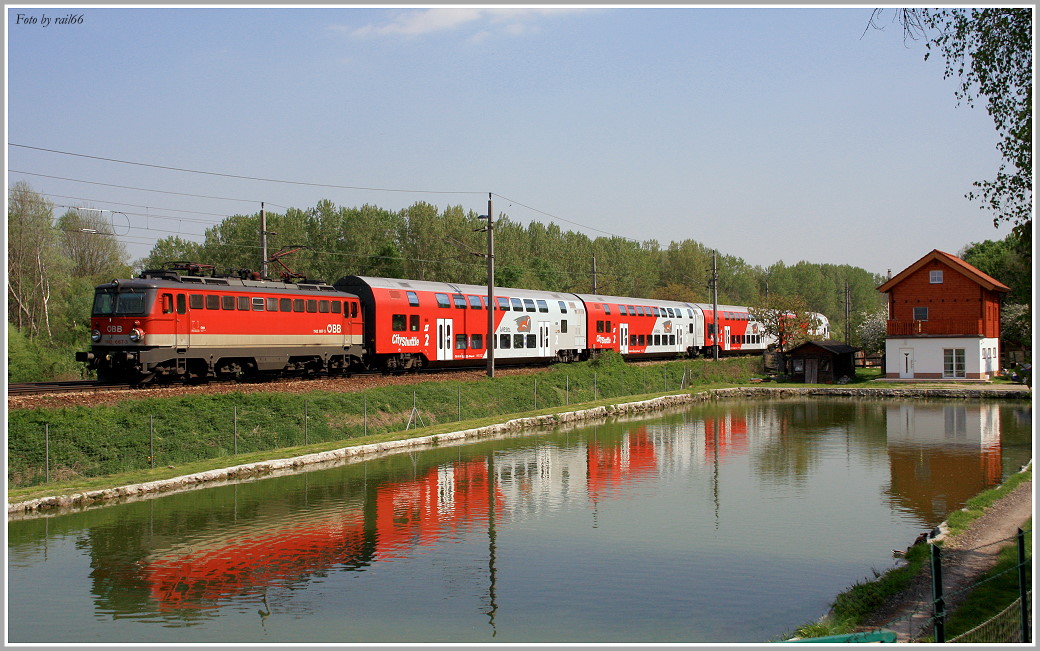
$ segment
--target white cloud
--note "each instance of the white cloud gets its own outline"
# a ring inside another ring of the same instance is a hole
[[[495,31],[515,36],[537,31],[529,22],[542,17],[572,12],[581,9],[527,8],[510,9],[506,8],[483,9],[475,8],[434,9],[408,10],[397,13],[387,22],[370,24],[354,28],[340,25],[333,28],[358,37],[375,37],[393,35],[418,36],[459,29],[471,24],[475,31],[468,36],[471,40],[483,40]]]

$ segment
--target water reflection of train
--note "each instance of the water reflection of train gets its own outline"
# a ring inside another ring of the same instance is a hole
[[[808,450],[814,442],[798,433],[804,423],[803,405],[785,405],[783,410],[752,404],[741,410],[721,409],[687,421],[680,417],[627,427],[613,426],[587,433],[573,442],[559,437],[532,447],[522,445],[485,448],[463,458],[463,448],[431,450],[411,458],[398,457],[394,472],[360,478],[356,468],[344,467],[342,478],[315,493],[303,509],[295,498],[270,500],[261,495],[229,523],[214,526],[201,536],[178,541],[172,536],[153,537],[140,561],[133,566],[134,579],[161,611],[174,612],[220,607],[225,600],[307,580],[334,570],[360,570],[379,563],[412,557],[424,550],[462,540],[474,532],[493,537],[496,528],[567,508],[594,508],[605,501],[631,498],[642,479],[688,474],[691,469],[718,469],[721,464],[746,457],[756,459],[755,473],[770,473],[774,481],[796,482],[807,479],[801,460],[818,457]],[[958,503],[1000,479],[999,409],[982,405],[910,406],[881,404],[857,413],[870,421],[872,430],[851,438],[851,445],[880,445],[880,455],[887,449],[892,476],[891,499],[930,523],[945,515],[940,506]],[[856,410],[862,407],[819,403],[808,410]],[[767,456],[780,458],[769,467],[760,461]],[[955,480],[937,484],[938,475],[953,476]],[[786,472],[775,467],[783,462],[793,464]],[[774,456],[778,447],[792,448]]]

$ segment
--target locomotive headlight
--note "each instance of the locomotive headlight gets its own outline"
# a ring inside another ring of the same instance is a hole
[[[92,342],[96,343],[100,341],[102,336],[101,331],[96,329],[91,332],[91,338]]]
[[[137,328],[133,328],[129,334],[129,337],[131,341],[136,343],[140,341],[143,337],[143,332]]]

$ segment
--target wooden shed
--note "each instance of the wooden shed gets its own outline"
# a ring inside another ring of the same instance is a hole
[[[851,378],[855,377],[855,364],[854,355],[860,349],[844,344],[831,341],[809,341],[794,348],[786,354],[788,373],[792,381],[801,381],[807,383],[835,383],[843,377]]]

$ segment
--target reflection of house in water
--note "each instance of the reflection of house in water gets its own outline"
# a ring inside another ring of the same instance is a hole
[[[983,490],[999,484],[1002,476],[1002,464],[1000,440],[1000,411],[997,405],[961,403],[957,404],[900,404],[887,407],[887,430],[891,483],[890,494],[897,503],[928,521],[937,523],[951,511],[962,507],[965,501]]]

